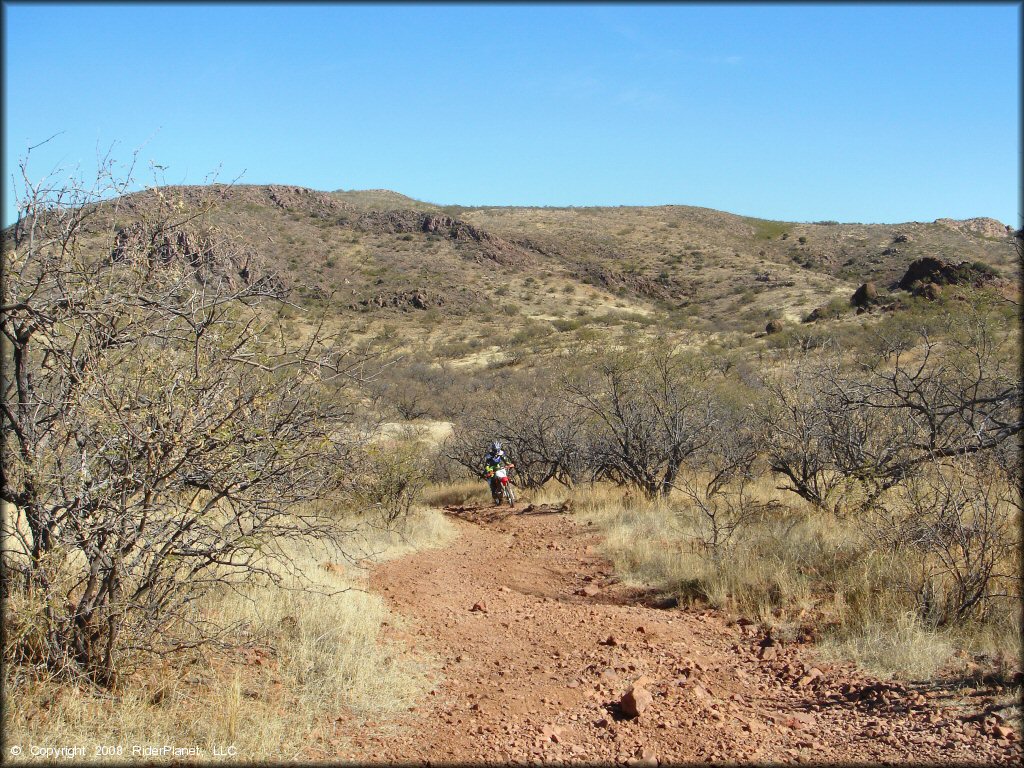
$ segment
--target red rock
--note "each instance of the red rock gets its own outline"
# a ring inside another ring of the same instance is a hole
[[[815,717],[807,713],[796,712],[788,714],[784,722],[786,726],[795,730],[802,730],[815,727],[817,722]]]
[[[996,725],[993,729],[993,734],[1000,739],[1008,739],[1012,740],[1015,736],[1014,730],[1010,727],[1002,725]]]
[[[542,728],[542,735],[545,741],[550,741],[556,743],[560,743],[564,742],[564,728],[550,723]]]
[[[653,702],[653,695],[642,686],[633,686],[624,694],[619,703],[623,714],[630,718],[640,716]]]
[[[487,607],[485,601],[478,601],[472,606],[471,611],[476,612],[487,612]]]
[[[630,759],[626,764],[638,766],[657,766],[659,762],[656,753],[652,748],[646,747],[638,748],[634,758]]]

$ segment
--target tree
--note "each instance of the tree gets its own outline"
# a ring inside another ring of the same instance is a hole
[[[780,488],[794,493],[820,508],[832,509],[833,500],[839,488],[839,479],[834,470],[830,440],[829,419],[831,411],[820,370],[805,358],[789,374],[769,373],[762,378],[762,397],[756,401],[752,413],[757,429],[758,442],[763,445],[770,470],[785,481]]]
[[[775,503],[758,498],[755,488],[759,473],[758,466],[761,450],[755,430],[749,422],[745,410],[717,396],[714,402],[715,416],[708,430],[708,442],[700,452],[682,465],[676,484],[688,507],[697,513],[696,537],[716,565],[721,564],[736,533],[775,508]]]
[[[591,425],[587,461],[597,477],[604,476],[618,483],[636,486],[651,498],[668,495],[674,486],[681,464],[705,445],[714,416],[706,381],[712,370],[707,360],[662,346],[649,351],[600,354],[592,359],[580,360],[563,376],[563,386],[574,405],[588,415]]]
[[[803,357],[788,373],[764,376],[765,399],[756,408],[771,470],[786,480],[783,487],[824,509],[863,511],[927,464],[970,454],[1004,450],[1021,433],[1022,386],[1017,372],[1018,360],[1013,335],[983,307],[979,310],[965,308],[946,319],[942,328],[882,330],[876,338],[876,350],[854,350],[849,362],[836,350],[829,354]]]
[[[3,233],[4,280],[0,321],[3,342],[1,499],[9,506],[3,534],[21,543],[4,551],[5,592],[18,591],[35,613],[29,617],[6,617],[19,627],[33,627],[14,648],[25,661],[83,673],[99,685],[112,686],[131,651],[162,651],[176,646],[186,623],[201,620],[189,612],[189,603],[212,586],[276,574],[269,564],[284,557],[282,544],[297,537],[332,537],[339,533],[335,519],[308,502],[328,497],[337,486],[352,447],[344,429],[351,411],[342,392],[356,362],[317,328],[300,345],[289,341],[264,307],[282,297],[274,278],[259,274],[251,254],[203,223],[204,209],[158,189],[124,198],[130,179],[118,181],[107,162],[94,188],[75,183],[31,183],[24,163],[18,223]]]
[[[448,457],[463,466],[475,475],[480,471],[484,449],[492,440],[499,440],[515,463],[516,481],[527,488],[539,488],[549,481],[554,480],[567,487],[578,481],[583,472],[583,427],[584,415],[562,396],[555,382],[543,376],[511,376],[497,388],[464,409],[445,448]]]

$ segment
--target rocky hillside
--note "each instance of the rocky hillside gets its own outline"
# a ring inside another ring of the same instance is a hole
[[[276,278],[297,304],[328,313],[344,325],[372,334],[382,322],[395,325],[394,335],[439,343],[474,342],[478,350],[507,341],[512,327],[539,337],[598,324],[630,323],[702,334],[761,332],[770,319],[793,325],[817,308],[847,300],[861,283],[872,282],[882,294],[895,289],[911,263],[927,257],[954,265],[975,262],[1011,283],[1018,277],[1010,228],[991,219],[880,224],[797,223],[763,220],[689,206],[556,208],[442,206],[421,202],[387,190],[321,192],[292,186],[217,186],[168,187],[125,197],[99,219],[128,232],[152,207],[158,194],[187,213],[206,211],[188,224],[199,240],[215,244],[203,258],[224,261],[215,243],[231,243],[231,263],[259,265]]]

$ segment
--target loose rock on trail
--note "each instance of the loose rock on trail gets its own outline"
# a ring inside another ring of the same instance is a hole
[[[561,762],[650,765],[690,762],[830,762],[1017,763],[1022,758],[1019,736],[998,712],[976,720],[940,701],[936,692],[870,679],[845,666],[812,665],[803,646],[769,641],[751,621],[732,621],[717,612],[654,607],[672,603],[619,582],[596,550],[600,537],[556,505],[517,508],[449,507],[460,536],[445,549],[424,551],[374,568],[369,586],[407,619],[407,632],[384,628],[396,637],[405,637],[412,653],[425,650],[442,660],[442,679],[421,704],[386,727],[363,724],[351,738],[353,750],[340,757],[364,763],[496,763]]]

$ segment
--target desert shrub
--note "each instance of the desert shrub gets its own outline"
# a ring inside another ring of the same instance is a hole
[[[584,319],[562,319],[560,318],[555,320],[550,324],[559,332],[565,332],[575,330],[581,327],[584,323]]]
[[[552,383],[543,377],[516,375],[473,403],[456,419],[451,436],[444,446],[445,454],[474,476],[480,473],[483,453],[491,440],[499,440],[516,466],[514,481],[528,488],[539,488],[552,479],[568,487],[580,478],[583,470],[582,446],[583,434],[583,416],[568,404]]]
[[[730,555],[730,547],[737,533],[772,510],[773,504],[762,500],[758,493],[760,447],[758,437],[747,416],[747,409],[737,402],[719,396],[713,400],[713,416],[707,427],[708,440],[701,450],[682,464],[675,486],[689,511],[695,514],[694,537],[716,566]]]
[[[527,320],[517,332],[512,336],[510,340],[512,344],[520,345],[534,343],[550,335],[553,331],[552,323],[531,318]]]
[[[139,224],[128,231],[112,232],[102,221],[110,209],[97,201],[124,190],[128,182],[112,181],[112,186],[88,191],[75,183],[26,185],[17,224],[4,233],[4,369],[15,373],[3,380],[3,472],[0,476],[0,497],[13,511],[5,517],[4,592],[11,605],[24,598],[33,606],[31,628],[5,647],[6,658],[110,686],[137,661],[210,638],[216,628],[204,627],[191,609],[197,598],[221,585],[247,583],[258,574],[273,577],[272,563],[285,558],[283,544],[299,538],[336,538],[344,532],[320,507],[295,508],[338,491],[337,476],[349,465],[355,438],[351,431],[352,398],[343,385],[357,361],[314,328],[299,345],[276,330],[273,304],[281,289],[236,244],[200,227],[201,219],[163,191],[150,191],[138,203]],[[82,236],[88,233],[102,244],[86,249]]]
[[[379,441],[368,446],[359,454],[358,469],[353,470],[351,503],[374,523],[386,528],[400,527],[409,517],[414,505],[420,501],[423,490],[427,484],[433,457],[426,447],[406,435],[405,439]]]
[[[757,412],[771,470],[785,479],[788,489],[816,505],[840,512],[834,501],[840,498],[847,509],[866,508],[921,467],[936,459],[996,450],[1022,430],[1021,408],[1022,386],[1016,372],[1015,337],[1007,333],[997,316],[967,310],[958,317],[948,317],[941,341],[926,330],[878,335],[874,348],[854,348],[850,362],[836,349],[828,355],[804,355],[786,371],[767,372]]]
[[[907,558],[914,567],[892,572],[895,587],[911,598],[914,610],[929,627],[959,624],[977,616],[984,617],[994,600],[1018,601],[1016,565],[1020,530],[1014,523],[1021,510],[1020,491],[988,456],[972,454],[929,462],[905,482],[905,489],[869,508],[863,522],[876,549]]]
[[[711,368],[705,358],[685,354],[662,344],[649,349],[585,355],[571,362],[562,372],[562,387],[575,408],[586,416],[588,421],[586,460],[594,478],[606,478],[618,483],[635,486],[650,496],[667,495],[672,488],[682,463],[707,442],[706,428],[712,419],[709,393],[703,384]]]
[[[411,420],[426,418],[443,420],[456,408],[452,395],[455,385],[455,375],[445,364],[434,364],[420,360],[398,359],[383,368],[366,387],[381,406],[393,409],[402,419]]]
[[[970,265],[973,270],[978,273],[994,277],[1000,277],[1000,271],[994,266],[984,262],[978,261],[973,261]]]

